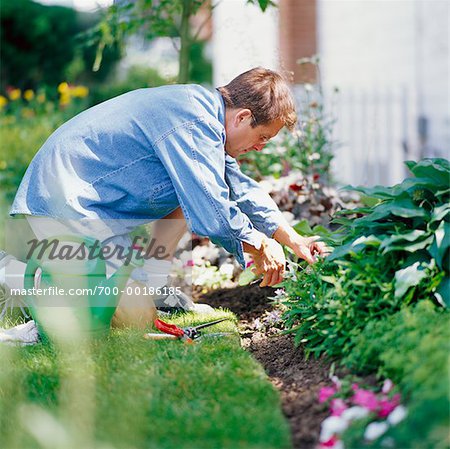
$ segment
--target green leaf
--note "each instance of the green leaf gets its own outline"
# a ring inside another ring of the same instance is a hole
[[[405,218],[422,218],[427,216],[426,210],[415,205],[411,199],[407,198],[403,198],[401,199],[397,199],[393,201],[386,201],[377,206],[373,209],[372,213],[364,217],[355,220],[354,224],[359,225],[384,219],[393,215],[393,216]]]
[[[254,272],[250,269],[253,267],[249,267],[242,272],[239,277],[238,284],[239,286],[243,286],[248,285],[258,277],[253,273]]]
[[[446,204],[442,204],[442,205],[435,207],[431,215],[430,221],[429,224],[430,225],[435,222],[440,221],[447,217],[450,213],[450,205]]]
[[[448,275],[443,278],[438,287],[436,290],[435,294],[436,298],[441,305],[445,307],[450,307],[450,275],[449,277]]]
[[[383,249],[383,254],[393,250],[403,249],[403,248],[407,251],[413,251],[427,247],[432,242],[433,238],[429,232],[421,230],[415,230],[402,234],[396,234],[389,237],[383,240],[379,249]],[[417,245],[411,245],[411,241],[417,243]]]
[[[314,232],[306,219],[303,219],[293,226],[294,230],[301,235],[306,236],[310,236],[314,235]]]
[[[402,298],[410,287],[417,286],[423,279],[427,277],[426,271],[422,268],[420,263],[418,261],[412,265],[404,269],[398,270],[395,274],[395,298],[397,299]]]
[[[373,235],[367,236],[363,236],[351,242],[334,249],[331,255],[327,257],[328,262],[329,261],[341,259],[348,254],[353,253],[355,254],[360,252],[368,246],[379,246],[381,242],[379,238]]]
[[[441,223],[435,232],[433,242],[429,250],[430,253],[435,260],[439,268],[449,271],[448,263],[450,259],[449,251],[450,245],[450,223],[443,221]]]
[[[395,245],[393,244],[388,247],[384,249],[383,254],[387,253],[391,251],[400,251],[415,252],[429,247],[432,243],[434,237],[431,235],[426,238],[422,240],[409,243],[400,243]]]
[[[416,163],[412,161],[408,161],[405,163],[409,169],[416,177],[421,178],[427,178],[433,180],[437,184],[448,187],[450,179],[450,164],[448,160],[441,158],[425,158]]]

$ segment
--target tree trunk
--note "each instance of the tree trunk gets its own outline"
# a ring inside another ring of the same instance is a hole
[[[182,0],[182,14],[180,32],[180,41],[181,41],[179,57],[179,69],[178,82],[182,84],[188,83],[189,79],[189,57],[191,45],[190,28],[190,19],[192,12],[192,0]]]

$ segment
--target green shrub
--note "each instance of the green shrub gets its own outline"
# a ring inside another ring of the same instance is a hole
[[[344,357],[343,364],[361,374],[367,374],[375,370],[380,377],[392,379],[401,389],[408,402],[408,416],[402,423],[392,429],[372,447],[382,447],[382,440],[388,437],[392,437],[397,448],[440,448],[448,447],[448,428],[450,404],[449,399],[448,368],[448,358],[450,338],[449,314],[447,310],[439,309],[429,301],[422,301],[415,306],[405,308],[391,316],[379,321],[372,320],[355,339],[352,351]],[[346,447],[362,447],[361,429],[351,428],[344,440]]]
[[[100,19],[96,14],[88,13],[80,13],[70,8],[59,6],[47,6],[28,0],[3,0],[0,5],[1,20],[0,37],[2,52],[1,79],[0,87],[3,92],[7,86],[14,86],[23,89],[46,85],[55,86],[65,80],[72,82],[85,82],[89,80],[101,80],[105,78],[119,57],[118,48],[112,48],[105,51],[104,63],[100,71],[94,74],[91,70],[95,56],[95,48],[86,45],[82,46],[75,38],[84,30],[93,26]],[[67,79],[67,75],[73,74],[74,79]],[[74,63],[76,59],[78,68],[74,71]]]
[[[373,319],[379,319],[397,311],[403,306],[414,303],[422,299],[432,298],[441,305],[450,304],[449,279],[448,267],[450,239],[450,215],[448,178],[450,171],[448,161],[440,159],[425,159],[417,163],[406,163],[415,176],[393,187],[357,188],[377,199],[374,205],[342,212],[338,221],[343,228],[326,238],[340,244],[324,262],[303,271],[302,265],[294,266],[284,284],[288,298],[286,303],[289,309],[286,314],[287,325],[297,331],[296,340],[305,343],[306,350],[318,354],[323,352],[335,356],[342,355],[351,350],[353,338]]]

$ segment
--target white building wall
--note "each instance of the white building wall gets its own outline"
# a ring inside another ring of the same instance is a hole
[[[236,76],[243,72],[256,66],[263,66],[268,68],[277,69],[279,65],[278,34],[278,12],[276,8],[270,7],[263,13],[258,6],[247,4],[246,0],[222,0],[213,11],[213,69],[214,85],[219,86],[227,83]]]
[[[418,109],[419,114],[427,119],[428,127],[428,137],[424,151],[425,155],[450,157],[450,67],[450,36],[449,32],[450,16],[450,2],[446,0],[417,1],[416,10],[416,29],[417,45],[416,62]]]
[[[448,133],[449,115],[448,83],[449,77],[448,20],[449,2],[442,0],[318,0],[318,39],[324,87],[329,91],[334,86],[340,87],[341,95],[335,106],[337,121],[335,138],[342,144],[337,153],[334,165],[336,177],[345,183],[362,184],[390,184],[400,181],[405,173],[402,161],[427,156],[444,155],[450,146]],[[419,138],[417,125],[419,116],[425,116],[428,124],[428,141],[422,142]]]

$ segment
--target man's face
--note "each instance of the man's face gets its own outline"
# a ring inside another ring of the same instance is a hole
[[[234,158],[251,151],[261,151],[270,139],[277,135],[284,124],[281,119],[264,125],[251,126],[254,121],[251,111],[247,109],[242,109],[237,111],[233,111],[226,122],[226,140],[225,149],[228,154]]]

